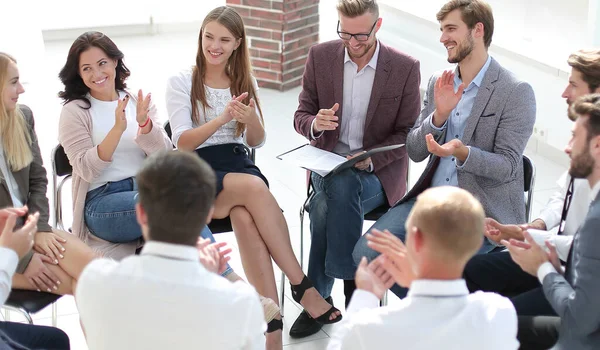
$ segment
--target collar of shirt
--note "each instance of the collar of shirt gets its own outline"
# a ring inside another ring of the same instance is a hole
[[[146,255],[157,256],[169,259],[190,261],[199,262],[198,250],[194,247],[184,245],[167,243],[154,241],[147,241],[144,246],[141,253],[142,256]]]
[[[365,67],[369,66],[373,69],[376,70],[380,47],[378,39],[376,42],[376,49],[373,56],[370,61],[369,61]],[[356,65],[351,59],[348,53],[348,49],[347,48],[343,51],[345,52],[344,64],[350,62]]]
[[[457,280],[428,280],[422,279],[413,281],[408,292],[408,296],[413,297],[455,297],[468,295],[469,293],[465,280],[461,279]]]
[[[483,79],[490,65],[491,61],[491,57],[489,54],[488,57],[484,65],[476,76],[473,80],[469,85],[469,86],[465,88],[465,92],[471,89],[474,83],[478,88],[482,86],[481,85]],[[457,66],[455,70],[454,85],[454,86],[456,90],[461,83],[462,83],[462,79],[458,76],[460,76],[459,67]]]
[[[598,194],[600,191],[600,181],[598,181],[593,187],[590,193],[590,201],[594,201],[598,195]]]

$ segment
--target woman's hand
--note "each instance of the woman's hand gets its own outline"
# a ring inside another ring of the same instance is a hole
[[[229,102],[220,116],[218,117],[221,125],[224,125],[234,119],[234,115],[232,114],[233,110],[233,104],[237,102],[241,103],[248,95],[248,94],[249,93],[245,92],[238,96],[233,96],[231,101]]]
[[[233,117],[237,121],[244,124],[252,124],[258,120],[259,120],[258,116],[256,112],[256,106],[255,101],[252,97],[248,105],[244,104],[240,101],[235,100],[230,103],[230,113]]]
[[[149,112],[151,101],[151,93],[147,94],[145,98],[141,89],[138,92],[138,96],[136,108],[137,112],[136,118],[138,125],[145,125],[147,120],[149,117]]]
[[[127,128],[127,120],[125,112],[129,99],[128,95],[123,98],[124,99],[119,99],[118,102],[117,107],[115,111],[115,123],[114,128],[120,131],[120,132],[124,132]]]
[[[63,253],[67,250],[62,245],[68,241],[53,232],[36,232],[34,239],[34,248],[37,252],[45,255],[51,258],[55,264],[58,264],[59,259],[64,259]]]
[[[24,275],[32,286],[39,291],[52,292],[52,290],[56,291],[61,283],[57,276],[44,264],[44,262],[52,264],[51,258],[35,252],[29,264],[24,272]]]

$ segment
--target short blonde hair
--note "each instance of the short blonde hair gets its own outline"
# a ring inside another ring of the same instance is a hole
[[[339,13],[346,17],[354,18],[355,17],[361,16],[368,12],[372,14],[377,18],[379,18],[379,8],[376,0],[338,0],[337,5],[337,9]]]
[[[485,214],[482,206],[478,200],[465,190],[451,186],[444,186],[428,189],[419,195],[406,223],[406,231],[409,232],[411,227],[416,227],[432,244],[435,250],[439,253],[439,257],[447,258],[453,261],[466,261],[475,254],[482,245],[483,239]]]

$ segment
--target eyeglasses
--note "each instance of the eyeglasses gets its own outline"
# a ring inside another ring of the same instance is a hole
[[[376,24],[377,24],[377,19],[374,23],[371,29],[367,34],[363,33],[353,34],[341,31],[340,30],[340,22],[338,19],[337,32],[338,34],[341,39],[345,40],[349,40],[353,37],[358,41],[367,41],[372,33]]]
[[[566,194],[561,217],[559,225],[559,229],[557,233],[559,235],[563,234],[566,220],[569,208],[570,207],[574,189],[574,179],[575,178],[571,177]]]

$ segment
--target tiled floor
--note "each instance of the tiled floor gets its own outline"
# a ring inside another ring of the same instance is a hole
[[[259,91],[265,116],[268,137],[266,145],[257,151],[257,163],[268,178],[273,192],[285,214],[294,248],[298,257],[300,250],[300,225],[298,211],[305,198],[305,172],[281,162],[275,158],[277,154],[307,142],[293,130],[293,114],[297,105],[297,98],[299,88],[283,93],[266,89]],[[196,49],[196,32],[150,36],[113,38],[125,55],[125,60],[132,72],[129,86],[153,93],[153,99],[164,115],[164,90],[167,77],[193,62]],[[36,127],[47,169],[52,169],[49,165],[50,150],[57,142],[57,127],[61,106],[56,96],[61,86],[56,76],[64,62],[70,41],[46,42],[43,74],[34,80],[20,101],[31,106],[36,116]],[[336,326],[328,326],[312,337],[299,340],[290,339],[288,335],[289,328],[301,310],[289,296],[289,286],[285,286],[288,290],[285,302],[285,318],[284,341],[285,349],[293,350],[325,349],[330,335]],[[530,154],[537,167],[537,177],[533,207],[533,216],[539,212],[556,187],[555,181],[565,169],[543,158]],[[74,349],[80,350],[87,349],[80,326],[74,299],[68,295],[58,301],[58,326],[69,334]],[[49,308],[34,316],[35,324],[49,325],[51,313]],[[424,168],[424,163],[411,164],[410,177],[413,184]],[[343,307],[343,293],[340,282],[334,285],[333,299]],[[233,233],[217,235],[217,239],[229,242],[235,249],[236,245]],[[234,254],[231,264],[238,272],[242,272],[240,257]],[[65,201],[70,203],[70,194],[66,192]],[[390,304],[398,301],[390,294]],[[12,320],[19,320],[15,313],[11,313]],[[305,252],[310,241],[305,237]],[[67,204],[65,212],[71,210]],[[276,269],[276,277],[281,275]]]

